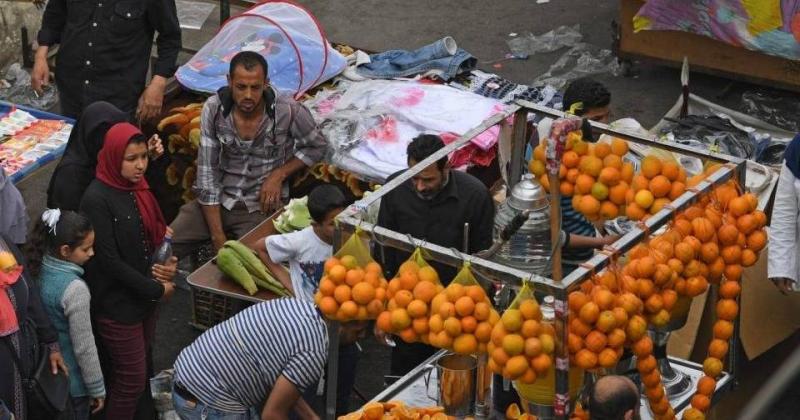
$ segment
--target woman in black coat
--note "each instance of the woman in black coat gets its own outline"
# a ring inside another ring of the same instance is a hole
[[[58,336],[42,306],[38,289],[31,279],[27,278],[24,269],[15,283],[9,285],[0,281],[0,292],[6,295],[10,301],[15,313],[20,328],[27,319],[33,324],[39,343],[49,349],[51,366],[54,372],[59,368],[65,372],[67,371],[58,344]],[[4,343],[0,343],[0,391],[0,398],[15,415],[16,420],[24,420],[28,419],[25,395],[22,391],[22,380],[14,358],[10,352],[12,347],[23,363],[29,367],[35,365],[38,360],[31,360],[33,356],[28,342],[22,336],[21,332],[17,330],[0,338]],[[6,249],[10,250],[17,262],[24,267],[24,261],[23,256],[19,249],[6,237],[0,237],[0,249]]]

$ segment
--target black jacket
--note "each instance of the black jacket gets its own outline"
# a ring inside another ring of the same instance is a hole
[[[88,187],[81,202],[81,211],[89,217],[95,231],[94,257],[87,263],[85,276],[91,291],[93,309],[96,315],[119,322],[131,324],[142,321],[149,315],[164,292],[164,286],[152,278],[150,272],[150,257],[152,252],[147,246],[142,222],[133,193],[114,189],[95,179]]]
[[[181,33],[174,0],[49,0],[43,15],[42,26],[37,38],[39,44],[49,46],[60,44],[57,62],[56,79],[63,100],[62,109],[66,106],[68,116],[76,117],[82,109],[97,100],[106,100],[126,112],[133,112],[144,88],[155,32],[158,56],[154,64],[153,74],[169,78],[175,73],[177,57],[181,47]]]

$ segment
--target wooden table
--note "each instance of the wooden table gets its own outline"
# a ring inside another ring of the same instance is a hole
[[[230,279],[220,271],[216,264],[216,260],[214,259],[209,261],[196,270],[187,277],[187,282],[192,286],[204,291],[232,298],[253,302],[261,302],[278,297],[273,293],[260,289],[253,295],[249,295],[244,288],[237,283]],[[239,239],[242,243],[249,244],[260,238],[277,233],[272,221],[284,210],[280,209],[252,230]]]

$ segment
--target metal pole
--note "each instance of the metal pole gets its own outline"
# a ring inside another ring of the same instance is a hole
[[[327,420],[336,420],[336,415],[337,387],[338,379],[339,330],[341,325],[335,321],[328,321],[329,346],[327,372],[325,385],[326,393],[324,418]],[[341,248],[343,241],[343,229],[339,223],[334,231],[333,244],[333,248],[336,252]]]
[[[226,21],[227,21],[230,16],[230,0],[220,0],[220,27]]]
[[[521,181],[524,168],[524,160],[525,150],[527,143],[526,133],[528,112],[523,107],[514,113],[511,142],[512,140],[509,174],[510,187]]]

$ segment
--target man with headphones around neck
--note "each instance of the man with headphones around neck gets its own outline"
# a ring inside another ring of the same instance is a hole
[[[183,206],[171,226],[176,233],[173,239],[173,248],[178,257],[185,256],[210,239],[217,250],[229,239],[238,239],[267,218],[269,211],[279,209],[288,197],[288,179],[298,171],[321,160],[325,154],[326,142],[307,108],[288,97],[278,97],[269,84],[267,62],[259,53],[244,51],[235,55],[231,61],[228,84],[205,102],[201,116],[201,140],[197,162],[197,176],[194,187],[197,199]]]

